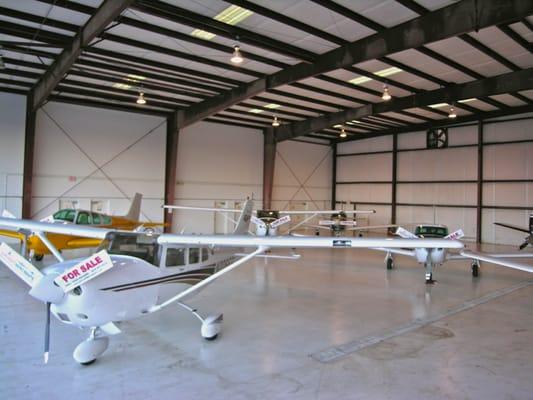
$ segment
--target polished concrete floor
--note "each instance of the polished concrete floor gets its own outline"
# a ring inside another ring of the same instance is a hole
[[[26,287],[5,268],[0,268],[0,399],[294,399],[533,399],[533,275],[483,264],[480,278],[471,277],[469,262],[451,262],[436,270],[434,286],[425,286],[423,269],[408,258],[397,257],[395,270],[386,271],[381,253],[340,249],[303,251],[299,261],[253,261],[222,278],[189,302],[205,313],[224,312],[224,329],[216,342],[206,342],[200,336],[198,320],[177,306],[122,325],[123,334],[113,337],[108,351],[93,365],[86,368],[75,363],[71,354],[76,345],[85,338],[85,332],[52,321],[51,359],[48,365],[42,365],[44,306],[28,296]],[[365,347],[368,339],[378,339],[387,334],[390,338]],[[324,355],[333,353],[338,355],[324,363]],[[416,321],[427,321],[416,330]],[[344,349],[344,354],[337,354],[334,349]],[[480,304],[469,301],[484,298]]]

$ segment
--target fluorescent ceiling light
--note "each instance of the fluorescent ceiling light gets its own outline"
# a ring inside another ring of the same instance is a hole
[[[235,25],[248,17],[253,14],[253,12],[244,8],[235,5],[231,5],[231,6],[227,8],[220,13],[214,17],[214,19],[227,24],[231,25]]]
[[[263,112],[263,110],[262,109],[252,108],[254,109],[250,109],[249,112],[252,113],[258,114]]]
[[[392,67],[377,71],[372,74],[379,76],[380,77],[385,77],[396,74],[403,71],[402,69],[395,67]],[[359,76],[359,77],[349,80],[348,82],[353,84],[360,85],[360,84],[368,82],[372,80],[372,78],[364,76]]]
[[[355,125],[353,122],[347,121],[346,124],[349,125]]]
[[[391,67],[386,69],[384,69],[373,73],[376,75],[381,77],[385,77],[396,74],[403,71],[402,69],[395,67]]]
[[[135,80],[145,80],[146,78],[146,77],[139,75],[132,74],[128,74],[127,77]]]
[[[373,79],[364,76],[360,76],[360,77],[355,78],[348,81],[350,83],[357,85],[367,82],[371,81]]]
[[[476,98],[470,98],[468,99],[460,100],[457,102],[462,103],[466,103],[470,102],[475,101],[478,99]]]
[[[132,86],[128,84],[120,83],[114,83],[113,86],[115,88],[127,90],[131,88]]]
[[[429,105],[430,108],[439,108],[448,106],[448,103],[439,103],[435,104]]]
[[[212,33],[199,29],[194,29],[196,30],[192,31],[190,35],[197,37],[204,40],[209,40],[213,39],[216,35]]]
[[[336,124],[338,125],[334,125],[333,128],[340,128],[344,127],[340,124]]]
[[[248,17],[253,14],[253,12],[244,8],[238,6],[232,5],[216,15],[213,19],[225,23],[229,25],[235,25],[242,21]],[[201,39],[206,40],[211,40],[217,35],[207,31],[199,29],[194,29],[190,34]]]
[[[267,104],[263,107],[270,109],[277,109],[281,107],[281,105],[274,103],[270,103],[272,104]]]
[[[353,123],[360,124],[361,122],[357,120],[352,120]]]

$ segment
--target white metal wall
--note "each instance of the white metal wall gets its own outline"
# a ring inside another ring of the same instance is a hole
[[[0,93],[0,211],[6,209],[17,216],[21,216],[21,207],[23,163],[25,125],[25,109],[26,97],[8,93]]]
[[[426,148],[426,132],[416,132],[398,135],[397,205],[397,222],[404,224],[410,223],[429,222],[446,224],[452,229],[463,228],[468,238],[476,238],[476,224],[477,182],[478,171],[477,146],[478,126],[469,126],[449,128],[449,145],[462,147],[434,150],[409,150]],[[520,180],[512,183],[489,182],[483,183],[482,238],[484,242],[506,244],[518,244],[524,235],[493,225],[495,221],[507,222],[527,227],[530,210],[493,209],[489,206],[533,207],[533,190],[531,182],[533,173],[533,143],[527,142],[494,146],[495,142],[533,140],[533,119],[525,119],[521,117],[508,118],[520,120],[484,124],[484,160],[483,164],[484,180]],[[372,222],[390,222],[390,206],[371,205],[375,203],[391,203],[392,155],[392,136],[339,144],[338,154],[378,152],[383,151],[388,153],[337,157],[337,182],[373,182],[367,183],[337,184],[337,201],[352,201],[357,203],[357,208],[365,208],[367,202],[378,211]],[[456,205],[460,207],[438,207],[438,205]],[[460,181],[451,183],[442,181]]]
[[[261,130],[237,127],[219,124],[201,122],[188,127],[179,133],[176,197],[176,204],[209,207],[220,207],[233,208],[249,196],[257,199],[256,203],[260,207],[262,199],[263,135]],[[180,211],[175,214],[173,230],[200,233],[223,232],[231,228],[232,224],[217,223],[222,217],[214,213]]]
[[[34,166],[33,195],[32,206],[33,218],[41,218],[54,212],[66,205],[71,201],[76,201],[79,208],[91,209],[91,201],[102,201],[103,211],[118,214],[125,213],[135,192],[143,193],[142,220],[161,221],[163,215],[160,207],[162,203],[164,187],[163,182],[165,145],[166,135],[166,122],[164,118],[57,103],[48,103],[37,112]]]

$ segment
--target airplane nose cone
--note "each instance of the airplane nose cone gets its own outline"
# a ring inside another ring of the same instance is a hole
[[[40,281],[28,292],[33,297],[41,301],[56,304],[62,301],[65,294],[63,290],[53,282],[57,275],[44,275]]]

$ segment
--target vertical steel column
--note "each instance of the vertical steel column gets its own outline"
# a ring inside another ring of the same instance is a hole
[[[178,112],[175,112],[167,118],[166,152],[165,165],[165,189],[164,204],[174,204],[175,200],[176,180],[178,146],[179,132],[179,117]],[[165,211],[164,216],[165,232],[171,232],[172,228],[173,216],[172,212]]]
[[[483,143],[484,139],[483,130],[483,121],[479,119],[478,124],[478,144],[477,148],[478,162],[477,170],[478,168],[477,187],[477,208],[476,231],[476,242],[481,244],[482,240],[482,227],[483,185]]]
[[[398,159],[397,161],[398,155],[398,133],[393,134],[392,155],[392,175],[391,179],[392,183],[391,188],[391,223],[394,224],[396,223],[397,213],[397,179]]]
[[[331,185],[332,183],[331,192],[331,209],[334,210],[336,209],[336,192],[337,170],[337,143],[334,143],[331,145],[332,149],[332,178]]]
[[[271,208],[272,197],[276,150],[276,140],[273,128],[264,129],[264,140],[263,163],[263,209],[267,210]]]
[[[33,92],[27,95],[26,104],[26,117],[24,150],[23,173],[22,202],[22,218],[31,219],[32,215],[32,198],[33,176],[34,153],[35,141],[36,115],[36,111],[33,111]]]

